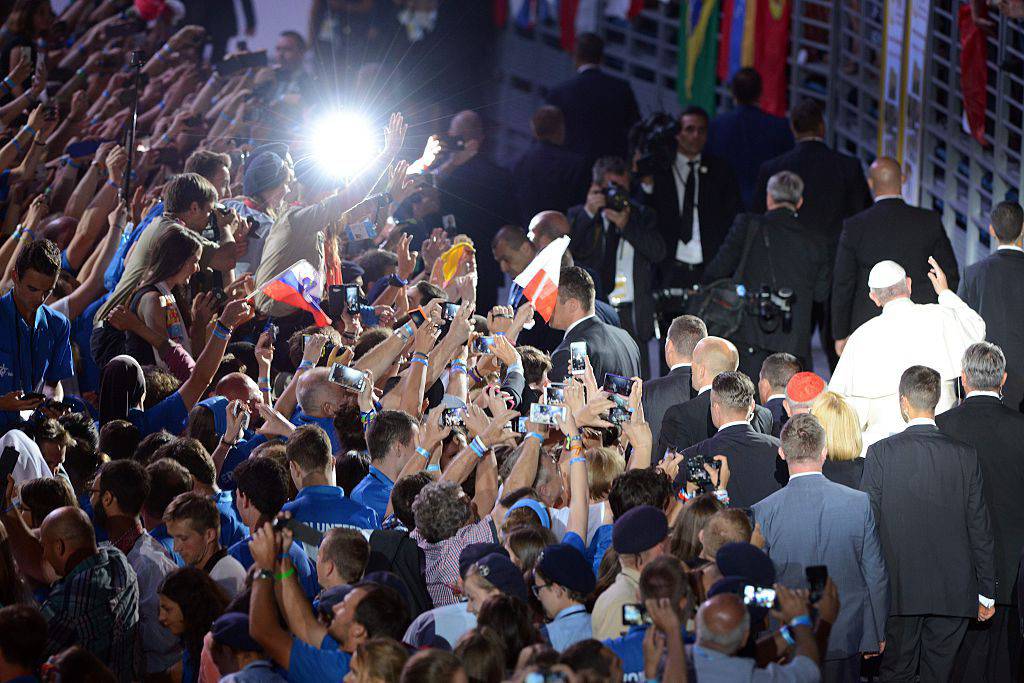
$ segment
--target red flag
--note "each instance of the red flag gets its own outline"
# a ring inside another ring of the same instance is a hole
[[[721,4],[720,25],[720,38],[718,56],[717,75],[720,81],[724,83],[728,82],[730,75],[730,50],[732,37],[731,32],[733,20],[734,0],[723,0]],[[741,40],[740,35],[735,38]]]
[[[778,116],[786,116],[788,108],[787,83],[787,59],[789,55],[789,32],[792,4],[790,0],[758,0],[756,37],[754,64],[763,81],[763,92],[760,105],[767,113]]]
[[[644,0],[631,0],[631,2],[628,13],[628,18],[631,19],[635,18],[644,8]]]
[[[503,28],[507,20],[508,12],[508,0],[493,0],[492,20],[495,27],[499,28]]]
[[[987,104],[987,53],[986,37],[983,30],[974,21],[970,4],[962,4],[959,9],[958,21],[961,46],[960,66],[963,107],[972,136],[984,147],[989,147],[990,143],[985,138],[985,115]]]
[[[557,299],[559,279],[563,255],[570,241],[569,237],[563,236],[549,243],[513,281],[523,289],[523,293],[546,322],[550,322]]]
[[[566,51],[573,52],[575,45],[575,22],[579,0],[562,0],[559,5],[559,18],[561,31],[560,38],[561,47]]]

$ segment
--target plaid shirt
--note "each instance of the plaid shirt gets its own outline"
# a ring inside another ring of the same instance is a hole
[[[424,552],[425,558],[425,582],[435,608],[459,602],[454,590],[460,577],[458,560],[461,552],[467,545],[484,542],[497,542],[490,517],[486,517],[478,522],[463,527],[452,537],[436,543],[429,543],[420,534],[418,530],[414,530],[410,535]]]
[[[136,576],[124,554],[111,546],[102,546],[97,553],[78,564],[68,575],[56,582],[41,610],[48,623],[47,655],[53,655],[75,644],[81,645],[110,667],[119,681],[132,681],[138,619],[139,592]]]

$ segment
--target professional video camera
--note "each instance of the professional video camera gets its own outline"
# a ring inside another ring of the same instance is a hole
[[[794,295],[792,288],[784,287],[774,289],[767,284],[763,284],[758,292],[753,294],[751,304],[751,312],[756,315],[760,329],[766,334],[773,334],[781,328],[782,334],[789,334],[792,329],[792,306]]]
[[[636,164],[636,174],[641,177],[668,171],[674,162],[677,149],[677,137],[680,131],[680,125],[676,118],[665,112],[656,112],[643,121],[635,124],[630,133],[630,147],[639,154]]]
[[[606,187],[602,188],[602,193],[605,198],[605,208],[618,212],[624,211],[630,205],[630,197],[627,189],[613,182],[609,182]]]

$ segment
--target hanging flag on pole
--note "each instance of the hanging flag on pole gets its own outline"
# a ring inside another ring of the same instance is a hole
[[[715,114],[717,53],[718,43],[719,0],[685,0],[680,16],[679,47],[679,74],[677,80],[677,92],[680,103],[685,106],[691,104],[701,106],[711,115]]]
[[[332,321],[321,308],[323,287],[320,273],[305,259],[297,262],[263,285],[258,290],[272,299],[312,313],[316,324],[321,327],[330,325]]]
[[[528,266],[515,278],[513,290],[517,284],[523,296],[530,300],[536,310],[546,322],[550,321],[556,302],[562,259],[571,239],[567,236],[562,236],[553,241],[537,254]]]

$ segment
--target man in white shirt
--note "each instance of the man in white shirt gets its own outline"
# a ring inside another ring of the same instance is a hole
[[[882,309],[881,315],[866,322],[850,336],[829,385],[830,390],[841,395],[857,410],[865,441],[869,444],[903,430],[904,424],[899,407],[898,396],[899,379],[905,369],[913,365],[924,365],[938,371],[942,379],[942,394],[935,412],[941,413],[954,405],[962,355],[968,346],[985,338],[985,321],[949,289],[945,274],[934,259],[929,259],[931,266],[929,278],[939,300],[939,304],[915,304],[910,298],[912,282],[902,267],[892,261],[883,261],[872,267],[868,282],[871,300]]]
[[[220,515],[215,502],[211,498],[195,492],[187,492],[175,497],[165,510],[163,519],[174,542],[174,551],[179,554],[187,565],[201,568],[232,598],[243,589],[246,573],[244,568],[220,543]]]

